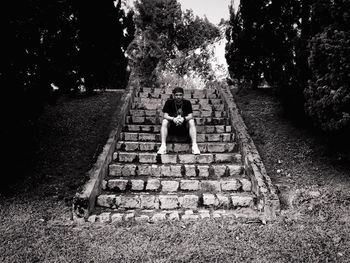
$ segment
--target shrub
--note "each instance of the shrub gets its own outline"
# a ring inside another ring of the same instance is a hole
[[[334,30],[330,27],[315,36],[310,40],[310,52],[309,63],[312,75],[308,88],[305,91],[306,100],[305,107],[306,112],[323,131],[338,132],[344,132],[350,130],[350,89],[349,85],[350,79],[350,36],[349,32]]]

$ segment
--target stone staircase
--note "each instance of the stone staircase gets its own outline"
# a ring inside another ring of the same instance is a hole
[[[171,95],[172,88],[140,88],[136,92],[133,101],[125,119],[125,123],[121,131],[109,164],[106,176],[102,179],[100,192],[97,196],[94,210],[86,220],[93,222],[151,221],[168,220],[194,220],[204,218],[214,218],[229,217],[235,219],[260,220],[261,214],[256,194],[252,191],[253,185],[251,180],[244,168],[244,160],[237,144],[235,131],[230,119],[227,107],[223,102],[222,97],[217,89],[195,90],[185,90],[185,99],[191,100],[197,129],[197,140],[201,155],[192,155],[189,137],[169,137],[167,142],[168,154],[164,155],[155,154],[160,146],[160,124],[162,120],[162,108],[165,102]]]

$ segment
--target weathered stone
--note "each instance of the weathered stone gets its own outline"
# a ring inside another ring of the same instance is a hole
[[[112,223],[118,223],[123,221],[123,218],[124,214],[120,213],[114,213],[111,215],[111,219]]]
[[[199,220],[197,219],[199,219],[199,215],[190,214],[192,215],[183,214],[185,215],[182,215],[181,219],[185,221]]]
[[[120,207],[123,208],[130,209],[134,209],[141,208],[140,198],[137,196],[121,196],[121,200]]]
[[[217,142],[221,141],[221,134],[207,134],[206,137],[207,137],[207,141],[210,142]]]
[[[126,132],[128,133],[124,133],[124,140],[127,141],[138,141],[138,133],[132,133]]]
[[[156,143],[154,142],[141,142],[139,145],[140,152],[141,151],[154,151],[156,147]]]
[[[232,205],[235,207],[239,206],[244,207],[251,206],[253,203],[253,198],[252,196],[232,195],[231,194]]]
[[[141,203],[141,207],[144,209],[159,209],[159,200],[157,196],[151,195],[141,195],[140,197]]]
[[[210,211],[208,210],[200,210],[199,212],[198,210],[199,217],[202,219],[206,218],[210,218]]]
[[[152,175],[152,171],[151,166],[147,165],[139,165],[138,167],[137,174],[140,175],[147,176]]]
[[[214,133],[215,131],[215,126],[205,126],[206,133]]]
[[[214,194],[203,194],[203,205],[206,206],[214,206],[216,203],[216,199]]]
[[[133,213],[129,213],[125,214],[124,219],[126,221],[130,221],[134,220],[135,216],[135,213],[131,212]]]
[[[242,186],[241,182],[235,179],[233,179],[229,180],[221,181],[221,187],[222,191],[238,191],[241,187]]]
[[[157,141],[156,139],[156,137],[157,139],[156,134],[152,133],[140,133],[139,136],[139,140],[142,141],[148,142],[151,141]]]
[[[166,220],[166,213],[162,212],[158,213],[156,213],[152,216],[151,220],[154,222],[162,221]]]
[[[197,176],[196,172],[196,168],[195,165],[184,165],[185,171],[186,176],[189,177],[195,177]]]
[[[172,212],[171,212],[168,217],[169,220],[180,220],[179,213],[176,211]]]
[[[205,134],[201,133],[202,134],[198,133],[197,136],[197,142],[201,143],[199,142],[205,142],[206,140]]]
[[[238,176],[240,174],[242,170],[242,166],[241,165],[233,164],[228,164],[227,166],[229,170],[229,175],[232,176]]]
[[[142,163],[155,163],[157,162],[156,157],[157,157],[156,153],[139,153],[139,162]]]
[[[123,162],[130,163],[135,161],[137,157],[137,153],[123,152],[119,152],[118,155],[119,162]]]
[[[214,173],[216,177],[221,177],[225,176],[227,167],[224,165],[213,165]]]
[[[161,175],[163,177],[171,177],[171,167],[166,165],[162,165],[161,167],[160,165]]]
[[[89,216],[87,221],[91,223],[92,223],[96,222],[97,216],[96,215],[93,215]]]
[[[195,156],[197,157],[197,162],[201,164],[208,164],[213,162],[214,161],[213,154],[207,153],[208,154],[203,154]]]
[[[109,183],[105,180],[103,180],[101,186],[102,190],[106,190],[107,188],[107,183]]]
[[[179,157],[179,162],[182,163],[186,164],[191,163],[195,163],[196,161],[196,156],[192,154],[180,154]]]
[[[165,181],[161,181],[162,189],[163,192],[174,192],[178,190],[179,186],[179,182],[177,181],[169,181],[163,180]]]
[[[197,168],[199,171],[199,177],[205,178],[209,176],[209,166],[205,165],[198,165]]]
[[[182,177],[181,170],[181,165],[172,165],[170,168],[170,176],[173,177]]]
[[[216,125],[215,127],[216,133],[221,134],[221,133],[225,133],[225,126],[223,125]]]
[[[99,206],[103,207],[107,207],[111,208],[115,206],[116,204],[116,195],[108,195],[102,194],[104,195],[99,195],[97,198],[97,202],[95,203]]]
[[[232,162],[232,154],[228,153],[217,153],[215,156],[215,160],[217,163],[221,163]]]
[[[98,221],[102,223],[110,223],[111,221],[111,213],[109,212],[103,212],[105,213],[101,213],[98,217]]]
[[[161,155],[161,162],[164,164],[173,163],[173,164],[177,163],[177,155],[166,154],[162,154],[164,155]]]
[[[174,152],[185,152],[189,150],[190,149],[189,144],[177,143],[176,143],[172,146],[174,146]]]
[[[225,126],[226,133],[231,133],[232,131],[232,126],[228,125],[229,126]]]
[[[149,179],[147,182],[146,186],[146,190],[151,191],[155,191],[159,190],[160,186],[160,180],[158,179]]]
[[[213,153],[218,153],[225,152],[226,148],[226,144],[222,143],[208,143],[208,152]]]
[[[160,204],[160,208],[163,209],[177,209],[179,205],[179,203],[178,196],[174,195],[160,195],[159,198]]]
[[[195,191],[199,190],[199,181],[197,180],[181,180],[180,183],[180,189],[183,190],[191,191]]]
[[[186,196],[179,197],[179,202],[181,207],[183,208],[196,209],[198,206],[199,197],[196,195],[184,195]]]
[[[215,181],[209,180],[207,181],[202,181],[201,184],[201,188],[203,191],[212,192],[220,192],[221,190],[221,186],[219,181]]]
[[[230,204],[230,200],[228,196],[226,196],[223,194],[216,194],[217,202],[217,206],[221,207],[228,208]]]
[[[145,182],[142,180],[130,180],[131,182],[131,190],[136,191],[140,191],[144,190],[144,188]]]
[[[151,166],[151,174],[156,177],[158,177],[162,176],[161,171],[161,167],[157,165],[153,164]]]
[[[128,180],[116,179],[110,179],[109,181],[108,179],[107,187],[112,190],[123,191],[125,191],[128,183]]]
[[[224,142],[228,142],[233,141],[233,138],[231,134],[229,133],[225,133],[223,134],[222,135],[222,141]]]
[[[240,180],[242,184],[242,190],[247,192],[251,191],[252,187],[252,184],[250,180],[246,179],[240,179]]]
[[[137,142],[125,142],[125,151],[134,151],[138,150],[139,146],[139,143]]]

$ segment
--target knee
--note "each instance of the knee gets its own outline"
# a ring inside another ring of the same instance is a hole
[[[166,119],[163,119],[162,122],[162,127],[168,127],[168,126],[170,123],[171,122]]]
[[[192,119],[188,121],[189,127],[195,127],[195,121]]]

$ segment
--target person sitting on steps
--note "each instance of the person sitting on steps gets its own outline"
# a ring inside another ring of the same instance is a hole
[[[162,111],[164,113],[162,122],[161,131],[161,145],[157,153],[158,154],[166,154],[167,150],[166,145],[166,141],[168,134],[169,129],[176,131],[180,131],[184,129],[188,130],[192,143],[192,154],[201,154],[197,144],[196,137],[197,135],[195,123],[193,116],[192,106],[190,101],[183,98],[184,96],[184,92],[183,88],[179,87],[175,87],[173,91],[173,99],[168,99],[165,104]]]

